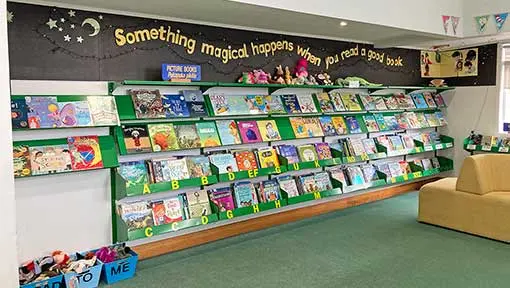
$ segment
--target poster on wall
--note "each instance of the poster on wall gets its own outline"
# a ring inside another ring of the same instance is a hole
[[[440,51],[421,51],[421,76],[424,78],[444,78],[457,77],[478,76],[478,48],[469,48],[467,49]]]

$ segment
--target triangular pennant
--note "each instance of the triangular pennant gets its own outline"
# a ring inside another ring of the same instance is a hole
[[[457,28],[460,20],[460,17],[451,16],[451,19],[453,31],[454,35],[456,35]]]
[[[479,16],[475,17],[474,16],[477,27],[479,33],[484,33],[487,27],[487,24],[489,20],[489,15],[482,15],[484,16]]]
[[[499,33],[502,29],[504,25],[508,15],[508,12],[506,13],[495,14],[494,17],[496,24],[496,26]]]
[[[451,16],[448,16],[442,15],[443,26],[444,28],[445,34],[448,34],[448,28],[450,17]]]

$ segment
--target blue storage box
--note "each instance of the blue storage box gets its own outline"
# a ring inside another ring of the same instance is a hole
[[[81,273],[69,272],[71,273],[65,273],[64,276],[65,284],[67,288],[95,288],[99,286],[99,283],[103,266],[103,264],[98,258],[96,264],[96,265],[86,270]]]
[[[20,286],[20,288],[63,288],[65,287],[63,281],[63,274],[45,280],[31,283]]]
[[[103,263],[103,276],[102,274],[103,279],[107,284],[111,284],[134,277],[138,260],[138,255],[134,251],[130,251],[131,256],[127,258],[122,259],[108,263]]]

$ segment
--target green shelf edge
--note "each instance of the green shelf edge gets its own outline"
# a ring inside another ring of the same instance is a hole
[[[510,148],[509,151],[503,151],[499,150],[503,147],[490,146],[490,150],[484,150],[484,147],[486,146],[480,145],[469,144],[469,138],[465,138],[463,142],[463,149],[468,152],[472,153],[473,152],[480,152],[491,153],[506,154],[510,154]],[[474,145],[474,149],[472,148]]]
[[[250,179],[263,176],[278,174],[282,173],[287,172],[286,166],[279,166],[277,167],[258,168],[256,169],[248,170],[226,173],[217,174],[218,182],[227,182],[246,179]]]
[[[288,205],[286,199],[279,199],[281,200],[272,201],[264,203],[259,203],[251,206],[238,208],[232,210],[220,212],[218,215],[219,220],[226,220],[238,217],[255,214],[261,212],[280,208]]]
[[[136,196],[166,192],[195,187],[200,188],[204,186],[212,185],[218,183],[217,175],[211,175],[206,177],[195,178],[179,180],[175,180],[170,182],[163,182],[141,185],[126,187],[125,192],[125,196],[129,197]]]

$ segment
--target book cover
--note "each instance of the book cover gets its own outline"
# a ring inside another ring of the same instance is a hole
[[[383,97],[379,96],[372,96],[373,102],[374,100],[375,110],[383,111],[381,110],[388,110],[384,101]]]
[[[400,109],[396,98],[393,94],[392,96],[383,97],[384,102],[386,106],[389,110],[396,110]]]
[[[397,177],[403,175],[399,162],[389,162],[388,165],[389,170],[391,175],[391,177]]]
[[[127,152],[129,153],[152,152],[151,146],[150,139],[148,135],[147,126],[143,125],[137,126],[139,125],[122,125],[123,137]]]
[[[38,175],[51,174],[72,171],[72,164],[71,157],[68,145],[53,145],[51,146],[29,147],[30,157],[30,164],[32,175]]]
[[[383,116],[386,126],[387,128],[388,126],[388,130],[399,130],[400,128],[400,126],[395,116],[394,115],[390,115],[388,116]]]
[[[281,99],[279,95],[265,95],[264,98],[266,103],[268,107],[268,113],[271,114],[282,114],[286,113]]]
[[[154,226],[158,226],[164,224],[166,224],[165,217],[165,206],[162,199],[159,201],[155,201],[151,202],[152,214],[153,219],[154,223]]]
[[[437,106],[434,100],[434,98],[431,92],[425,91],[423,94],[425,101],[428,107],[432,108],[436,108]]]
[[[324,136],[324,134],[321,127],[320,121],[318,117],[304,117],[303,119],[306,132],[308,137],[320,137]]]
[[[385,131],[392,130],[386,124],[385,120],[382,114],[373,114],[375,120],[377,124],[380,131]]]
[[[428,133],[430,136],[431,142],[434,144],[439,144],[441,143],[440,134],[434,131],[429,132]],[[494,136],[493,135],[492,142],[493,146],[498,146],[498,137]]]
[[[103,168],[103,164],[100,146],[98,136],[78,136],[74,137],[68,137],[67,142],[68,140],[69,150],[71,155],[72,165],[72,170],[87,170],[92,169]]]
[[[376,169],[381,172],[385,174],[388,178],[392,177],[391,175],[391,171],[390,171],[388,163],[378,163],[380,164],[376,164]]]
[[[382,135],[377,137],[376,136],[377,143],[385,147],[389,150],[391,150],[393,146],[390,143],[388,136]]]
[[[324,135],[325,136],[335,136],[337,135],[336,130],[333,124],[331,116],[320,116],[319,118]]]
[[[397,99],[398,107],[401,109],[415,109],[416,107],[410,95],[401,94],[397,94],[396,96],[395,94],[396,101]]]
[[[318,112],[313,99],[312,94],[302,94],[300,95],[296,95],[299,105],[302,114],[303,113],[316,113]]]
[[[258,156],[259,163],[261,168],[274,167],[276,167],[280,166],[280,165],[277,154],[275,149],[270,147],[266,147],[268,148],[259,148],[257,152]]]
[[[430,145],[432,144],[432,140],[429,133],[421,133],[423,134],[418,134],[417,137],[421,139],[418,139],[420,142],[421,140],[424,145]]]
[[[430,127],[436,127],[440,126],[440,122],[438,118],[437,119],[436,114],[432,113],[427,113],[425,114],[424,114],[427,121]]]
[[[209,155],[209,160],[211,164],[215,165],[218,169],[218,173],[220,174],[232,172],[237,172],[238,170],[237,164],[235,159],[233,155],[231,154],[211,154],[213,155]]]
[[[134,161],[124,162],[119,163],[118,171],[120,176],[126,181],[126,188],[139,185],[143,185],[149,183],[148,173],[146,165],[142,159],[138,161]]]
[[[364,107],[364,110],[368,111],[377,110],[376,108],[376,104],[375,100],[371,95],[365,94],[360,94],[359,96]]]
[[[397,121],[399,129],[407,129],[409,128],[409,124],[406,117],[404,113],[399,113],[394,115]]]
[[[256,114],[254,115],[261,114],[267,114],[269,109],[268,104],[267,104],[264,96],[260,95],[246,95],[244,97],[249,109],[249,114]]]
[[[176,158],[172,158],[165,161],[161,161],[161,167],[163,175],[164,182],[169,182],[175,180],[180,180],[189,179],[190,177],[189,168],[188,170],[186,158],[174,159]]]
[[[286,112],[288,113],[286,114],[298,114],[302,113],[298,100],[296,95],[290,94],[292,95],[281,95],[282,102]]]
[[[259,185],[259,195],[261,202],[266,203],[272,201],[280,200],[281,199],[280,192],[280,188],[278,183],[276,179],[269,179],[271,180],[266,180],[261,182]]]
[[[208,176],[212,175],[209,159],[205,156],[189,156],[191,157],[186,157],[188,172],[189,170],[189,178],[196,178],[201,177]]]
[[[24,145],[13,145],[13,160],[14,176],[17,177],[24,177],[29,176],[31,175],[30,154],[29,147]]]
[[[349,142],[349,138],[342,138],[344,139],[339,139],[339,144],[340,142],[343,148],[342,149],[343,153],[344,151],[344,156],[347,157],[351,156],[355,156],[354,151],[352,145],[350,140]]]
[[[294,132],[295,138],[307,138],[308,136],[307,130],[306,130],[305,126],[305,122],[303,117],[290,117],[289,120]]]
[[[423,94],[421,93],[412,93],[411,96],[413,100],[416,107],[416,108],[420,109],[424,109],[430,107],[428,106]]]
[[[402,136],[402,141],[406,149],[414,149],[416,147],[414,141],[414,139],[409,135],[405,134],[403,135]]]
[[[365,149],[364,148],[363,143],[361,138],[349,138],[348,141],[352,147],[352,149],[354,153],[355,156],[360,156],[366,153]]]
[[[379,132],[379,128],[375,119],[373,115],[363,115],[363,119],[368,132]]]
[[[289,198],[299,196],[299,191],[294,178],[293,178],[289,175],[285,176],[283,176],[278,178],[278,183],[280,187],[281,190],[286,193]]]
[[[399,161],[399,163],[402,174],[403,175],[412,173],[409,163],[405,161]]]
[[[308,162],[312,161],[319,160],[317,152],[315,148],[312,144],[305,144],[307,145],[302,145],[297,147],[297,148],[301,162]]]
[[[230,187],[221,187],[223,188],[218,188],[210,190],[209,193],[209,198],[214,205],[218,208],[218,212],[224,212],[226,211],[235,209],[234,199],[233,199],[232,195],[232,191]]]
[[[236,161],[239,171],[244,171],[256,169],[258,168],[257,164],[257,160],[255,154],[251,151],[240,151],[235,153],[235,157]]]
[[[356,117],[354,116],[345,116],[345,121],[346,123],[350,134],[362,133],[363,132],[360,126]]]
[[[275,120],[257,120],[256,122],[261,136],[263,141],[276,141],[281,140],[281,137],[277,126]]]
[[[189,113],[191,117],[199,117],[208,116],[202,92],[199,90],[183,90],[181,92],[184,97]]]
[[[315,94],[319,103],[321,112],[326,113],[335,112],[335,109],[328,93],[322,92],[324,93],[321,93]]]
[[[347,111],[361,111],[362,109],[358,99],[356,95],[355,94],[345,93],[346,94],[341,94],[341,98],[343,103],[346,108]]]
[[[214,115],[217,116],[229,115],[233,115],[232,111],[230,111],[230,107],[227,101],[227,99],[225,95],[221,94],[210,94],[212,95],[208,95],[208,96],[210,100]]]
[[[446,126],[448,124],[444,115],[443,112],[439,111],[437,111],[434,113],[437,119],[438,119],[439,125],[440,126]]]
[[[392,135],[394,136],[389,136],[387,137],[389,141],[391,149],[392,150],[401,151],[399,150],[404,150],[404,146],[402,140],[400,136],[398,136]]]
[[[440,164],[438,159],[437,157],[433,157],[431,160],[432,166],[434,168],[440,168]]]
[[[32,129],[43,128],[54,128],[60,126],[58,105],[56,97],[32,97],[28,96],[24,98],[27,106],[28,127]]]
[[[150,170],[151,175],[151,182],[156,183],[168,181],[168,179],[166,180],[164,179],[163,170],[164,165],[165,167],[168,166],[164,163],[168,161],[168,159],[154,159],[146,161]]]
[[[241,144],[241,137],[236,122],[233,120],[217,120],[216,123],[217,130],[221,140],[222,145],[232,145]]]
[[[446,107],[445,101],[444,100],[441,94],[434,94],[434,99],[437,105],[437,107],[444,108],[442,107]]]
[[[186,192],[187,206],[190,214],[190,218],[200,218],[201,216],[205,216],[211,214],[211,209],[207,192],[203,190],[197,191],[190,191]]]
[[[59,110],[59,117],[61,122],[61,126],[66,127],[76,127],[74,126],[82,127],[89,126],[93,125],[89,107],[88,101],[77,101],[73,102],[58,102]]]
[[[418,112],[416,113],[415,113],[417,121],[418,121],[419,128],[425,128],[429,127],[428,121],[426,119],[424,113]]]
[[[422,159],[422,165],[424,170],[429,170],[433,169],[433,168],[432,164],[431,159]]]
[[[214,147],[221,146],[221,143],[218,135],[217,130],[215,123],[216,122],[199,122],[195,123],[197,131],[197,133],[200,139],[201,145],[203,147]]]
[[[318,158],[320,160],[328,159],[332,159],[333,158],[332,156],[330,147],[328,143],[315,143],[314,145],[317,152]]]
[[[11,99],[11,115],[12,127],[13,129],[17,129],[28,128],[28,107],[26,103],[25,99]]]
[[[339,112],[346,111],[346,109],[342,101],[342,97],[341,97],[340,93],[336,92],[330,92],[330,98],[336,112]]]
[[[238,121],[238,126],[241,136],[242,142],[245,143],[254,143],[263,142],[258,126],[256,121]]]
[[[168,151],[179,149],[179,148],[173,124],[171,123],[165,123],[163,124],[148,124],[148,130],[150,138],[152,148],[153,152]]]
[[[174,197],[158,201],[152,202],[153,218],[155,226],[181,221],[185,219],[183,208],[183,201],[181,196],[176,196],[178,197]]]
[[[289,165],[290,164],[300,162],[298,153],[296,147],[293,145],[280,145],[278,146],[277,147],[278,151],[281,156],[286,158]]]
[[[241,182],[237,182],[233,184],[235,198],[236,202],[236,206],[239,208],[244,207],[248,207],[253,205],[258,204],[258,199],[254,185],[251,182],[247,181],[243,181]]]
[[[361,166],[361,168],[364,178],[365,182],[368,183],[378,180],[379,178],[376,171],[375,167],[371,164],[365,164]]]
[[[378,152],[376,147],[375,142],[373,138],[365,138],[367,139],[362,139],[363,148],[367,154],[377,154]]]
[[[417,159],[413,160],[413,163],[418,166],[422,168],[423,168],[423,165],[421,159]]]
[[[315,178],[313,174],[309,174],[305,175],[302,175],[298,176],[299,185],[299,189],[301,189],[303,195],[304,194],[318,192],[320,192],[316,182],[315,183]]]
[[[341,182],[344,189],[347,185],[347,183],[345,173],[343,168],[339,166],[334,166],[336,167],[331,167],[328,171],[330,174],[332,179],[334,179],[337,181]]]
[[[115,97],[111,96],[88,96],[87,100],[89,107],[89,111],[92,119],[93,125],[98,126],[104,126],[119,125],[120,121],[119,119]]]
[[[326,172],[320,172],[315,174],[314,175],[314,179],[317,186],[318,191],[325,191],[333,189],[329,174]]]
[[[151,204],[147,201],[139,201],[141,202],[128,203],[124,203],[120,204],[120,215],[122,219],[125,223],[127,227],[128,231],[136,230],[154,226],[153,215]]]
[[[189,117],[190,113],[187,104],[183,95],[171,95],[165,94],[161,96],[162,102],[163,107],[166,118],[183,117]]]
[[[202,144],[201,145],[201,140],[198,134],[197,129],[195,124],[186,124],[182,125],[174,125],[174,129],[176,136],[179,148],[181,149],[185,149],[200,148]]]
[[[361,168],[358,166],[350,166],[346,168],[348,178],[351,185],[361,185],[365,183],[364,177]]]
[[[151,118],[164,118],[166,117],[161,96],[159,90],[129,90],[134,106],[136,116],[138,119]]]
[[[421,128],[421,124],[419,121],[415,112],[407,112],[403,113],[403,116],[406,120],[409,125],[409,128],[413,129],[417,129]]]

